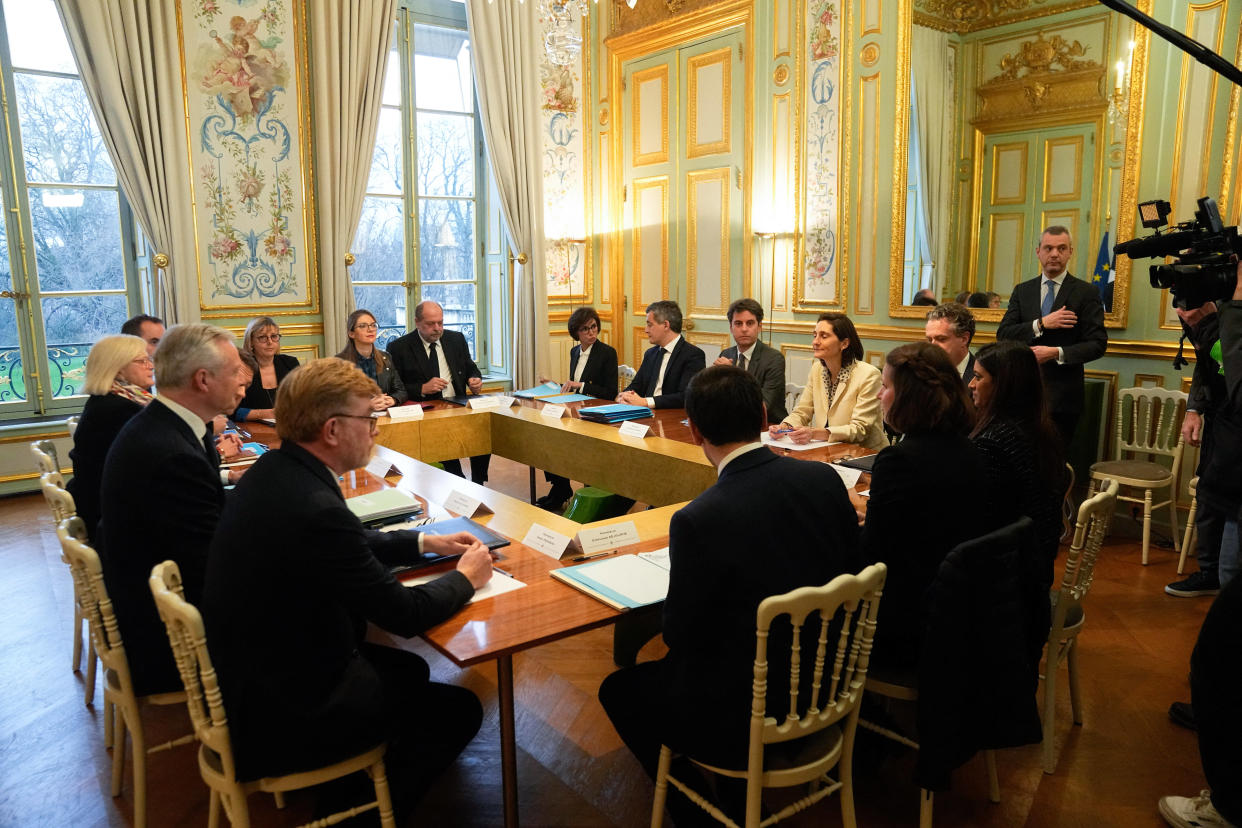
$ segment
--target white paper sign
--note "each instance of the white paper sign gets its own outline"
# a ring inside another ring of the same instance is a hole
[[[536,523],[532,525],[524,538],[522,543],[550,557],[559,560],[572,538]]]
[[[833,463],[835,464],[828,464],[840,475],[847,489],[852,489],[857,483],[862,473],[861,470]]]
[[[393,422],[423,419],[424,413],[421,405],[417,404],[411,405],[395,406],[388,409],[387,413]]]
[[[465,517],[472,517],[482,514],[491,514],[492,510],[479,500],[459,490],[454,490],[442,505],[446,509]]]
[[[641,424],[634,421],[624,421],[619,428],[619,433],[623,435],[640,438],[644,438],[650,432],[650,426]]]
[[[540,411],[541,416],[554,419],[559,419],[563,417],[566,411],[566,406],[562,404],[544,404]]]
[[[365,468],[371,475],[382,478],[387,477],[391,474],[401,475],[400,470],[393,466],[389,460],[377,455],[372,458]]]
[[[473,410],[490,409],[501,408],[500,398],[493,396],[471,396],[468,401],[469,407]]]
[[[517,402],[517,398],[509,395],[499,395],[493,398],[498,401],[498,407],[505,409],[509,408]]]
[[[607,550],[615,550],[622,546],[639,542],[639,536],[633,521],[626,521],[621,523],[595,528],[585,528],[579,531],[577,539],[582,548],[582,554],[587,555]]]

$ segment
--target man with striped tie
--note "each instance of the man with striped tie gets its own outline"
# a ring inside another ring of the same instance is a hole
[[[1023,282],[1015,287],[997,333],[998,340],[1014,340],[1029,345],[1041,366],[1051,417],[1067,449],[1084,406],[1084,364],[1102,357],[1107,347],[1107,335],[1104,325],[1104,311],[1097,289],[1091,284],[1070,275],[1066,270],[1073,253],[1073,243],[1068,228],[1054,224],[1043,231],[1036,251],[1042,272],[1040,276]]]
[[[724,349],[714,363],[718,365],[734,365],[747,371],[757,380],[762,390],[769,424],[779,424],[786,415],[785,398],[785,361],[780,352],[760,341],[764,311],[761,305],[754,299],[745,298],[734,301],[729,307],[727,313],[730,324],[730,332],[737,345]]]

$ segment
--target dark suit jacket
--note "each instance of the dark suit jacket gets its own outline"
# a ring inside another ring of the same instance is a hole
[[[73,440],[74,446],[69,455],[74,469],[73,477],[66,486],[74,498],[77,513],[84,521],[91,543],[98,548],[97,526],[100,515],[100,490],[105,460],[109,449],[125,424],[144,408],[141,404],[115,394],[91,395],[85,405]]]
[[[238,407],[249,409],[267,409],[274,408],[275,400],[275,390],[268,390],[263,388],[260,373],[255,373],[243,399]],[[273,361],[278,385],[288,373],[299,365],[298,358],[289,355],[277,353]]]
[[[581,392],[594,397],[611,400],[616,399],[618,382],[618,358],[615,349],[598,339],[591,349],[581,380],[585,384]],[[577,368],[581,348],[579,344],[571,349],[569,379],[572,379]]]
[[[374,378],[382,393],[392,397],[396,405],[401,405],[409,399],[409,395],[398,371],[389,353],[379,348],[375,348],[372,355],[373,362],[377,351],[382,357],[384,365],[382,371],[376,365],[376,374]],[[336,355],[340,359],[355,362],[361,369],[361,365],[358,361],[354,360],[350,349],[346,348]]]
[[[947,553],[961,542],[984,534],[996,527],[986,496],[988,480],[982,459],[971,441],[963,435],[936,435],[911,433],[878,454],[873,465],[871,489],[861,544],[865,563],[885,562],[889,569],[879,612],[873,663],[899,669],[912,669],[917,664],[925,607],[925,594]],[[963,498],[972,499],[977,508],[970,508],[962,519]]]
[[[661,347],[653,346],[646,351],[641,365],[633,380],[625,390],[633,391],[643,397],[654,397],[655,408],[684,408],[684,392],[693,376],[704,368],[706,361],[704,352],[681,337],[670,356],[666,370],[661,396],[653,396],[659,377],[662,352]]]
[[[409,399],[415,401],[441,398],[443,394],[423,395],[421,386],[431,378],[439,376],[439,366],[431,364],[419,334],[416,330],[389,342],[388,351],[409,395]],[[453,396],[465,396],[468,392],[467,380],[474,377],[481,377],[481,373],[470,356],[468,345],[464,336],[456,331],[445,329],[438,345],[438,350],[442,348],[452,376]]]
[[[1066,306],[1077,315],[1077,323],[1069,329],[1049,329],[1037,338],[1031,324],[1041,316],[1041,295],[1042,275],[1017,285],[1012,294],[1006,311],[997,331],[997,338],[1017,341],[1027,344],[1062,348],[1065,364],[1059,364],[1054,360],[1043,363],[1041,367],[1049,402],[1049,410],[1053,413],[1080,413],[1084,405],[1083,364],[1102,357],[1107,347],[1107,334],[1104,324],[1104,310],[1096,287],[1067,274],[1054,300],[1053,311]]]
[[[779,424],[787,415],[785,401],[786,387],[785,370],[786,366],[784,358],[779,351],[770,347],[761,341],[757,341],[746,369],[759,382],[767,408],[767,416],[769,424]],[[721,351],[721,356],[736,364],[738,348],[734,345]]]
[[[718,481],[673,516],[670,526],[670,585],[664,608],[663,633],[670,652],[661,662],[668,696],[652,706],[652,710],[667,717],[664,730],[672,747],[702,758],[744,755],[753,675],[756,609],[764,598],[806,585],[822,585],[840,573],[858,571],[857,519],[839,475],[825,465],[784,458],[763,447],[738,456],[725,467]],[[769,714],[783,716],[788,704],[788,635],[781,644],[775,632],[769,651],[786,668],[769,673]]]
[[[178,690],[182,687],[166,634],[147,585],[152,566],[169,558],[178,562],[188,601],[199,605],[208,550],[225,498],[217,466],[207,459],[201,435],[194,435],[184,422],[157,398],[131,419],[119,433],[106,458],[100,496],[100,552],[107,588],[115,609],[137,694]]]
[[[210,651],[221,681],[239,773],[245,779],[290,772],[341,760],[382,742],[390,727],[384,719],[383,687],[376,672],[357,650],[369,621],[400,636],[410,637],[447,618],[474,595],[468,579],[456,571],[416,589],[405,588],[393,578],[387,565],[408,561],[418,550],[414,531],[385,533],[366,531],[345,503],[335,476],[323,463],[297,444],[288,442],[264,456],[244,476],[224,512],[211,548],[202,606]]]

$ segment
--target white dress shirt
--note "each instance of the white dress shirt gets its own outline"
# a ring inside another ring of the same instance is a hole
[[[1066,270],[1056,277],[1049,277],[1041,272],[1039,297],[1041,312],[1040,316],[1032,322],[1032,329],[1037,339],[1042,335],[1041,321],[1043,317],[1042,310],[1042,303],[1047,290],[1047,282],[1051,281],[1057,286],[1054,295],[1054,305],[1057,296],[1062,288],[1066,274]],[[1063,348],[1057,346],[1057,364],[1064,364]]]
[[[593,344],[590,348],[585,348],[581,349],[575,371],[571,379],[574,382],[581,382],[584,371]]]
[[[681,335],[677,334],[670,342],[663,346],[663,353],[662,357],[656,385],[652,397],[646,398],[646,402],[649,407],[655,408],[655,397],[660,396],[663,392],[663,385],[667,366],[671,358],[671,354],[681,339]]]
[[[438,363],[438,375],[448,383],[448,387],[445,390],[451,395],[454,391],[453,378],[446,359],[444,351],[443,340],[434,343],[437,345],[436,352]],[[424,348],[425,355],[430,359],[430,347],[432,343],[425,339],[420,332],[419,338]]]

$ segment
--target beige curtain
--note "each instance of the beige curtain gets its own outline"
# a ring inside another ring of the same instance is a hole
[[[358,229],[377,133],[384,79],[392,38],[398,0],[309,0],[312,110],[320,261],[320,286],[326,354],[339,353],[346,340],[344,323],[355,302],[345,259]]]
[[[175,5],[163,0],[56,0],[84,85],[122,189],[154,253],[168,257],[168,268],[155,271],[153,311],[171,323],[198,320],[197,271],[183,104]]]
[[[486,2],[468,0],[466,6],[483,130],[494,177],[513,248],[527,260],[515,268],[513,314],[515,380],[519,388],[535,384],[539,371],[548,365],[547,290],[544,263],[542,172],[542,144],[540,139],[538,53],[542,43],[538,23],[538,3]]]
[[[948,34],[915,24],[912,34],[911,66],[919,133],[920,161],[923,173],[922,186],[930,252],[935,266],[933,289],[937,296],[947,283],[947,265],[953,172],[952,145],[956,111],[954,96],[954,52],[949,49]]]

